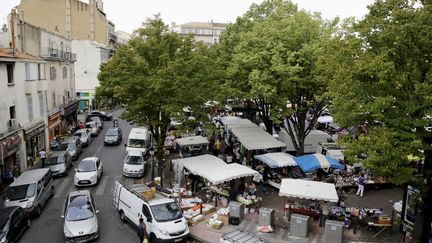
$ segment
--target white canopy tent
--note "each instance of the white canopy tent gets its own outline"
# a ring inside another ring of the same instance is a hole
[[[189,170],[193,174],[200,176],[206,179],[215,185],[228,181],[239,178],[251,176],[256,180],[260,175],[257,171],[253,170],[248,167],[235,163],[231,164],[227,164],[222,160],[212,155],[202,155],[198,156],[173,160],[173,164],[174,163]]]
[[[205,138],[201,136],[190,136],[192,137],[188,137],[176,139],[173,141],[181,147],[192,146],[201,145],[205,145],[209,144],[209,141]]]
[[[270,149],[271,148],[282,148],[287,146],[262,129],[258,127],[234,127],[230,130],[232,130],[233,134],[237,137],[241,144],[248,150]]]
[[[288,197],[305,199],[321,201],[338,202],[339,199],[336,190],[335,185],[331,183],[327,183],[297,179],[282,179],[281,188],[280,186],[279,196],[284,196]]]
[[[255,155],[254,158],[263,162],[272,168],[278,168],[290,166],[297,166],[297,164],[295,161],[293,156],[289,154],[282,152],[276,152],[274,153],[268,153],[259,155]]]

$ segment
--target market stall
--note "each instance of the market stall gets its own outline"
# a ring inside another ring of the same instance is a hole
[[[175,144],[180,148],[181,152],[189,152],[191,156],[197,155],[208,146],[209,142],[207,139],[201,136],[193,136],[189,137],[186,137],[173,140]]]
[[[334,184],[314,181],[305,180],[297,179],[283,179],[280,187],[279,196],[283,196],[287,197],[291,199],[298,199],[289,206],[291,212],[310,216],[316,218],[320,216],[319,202],[331,202],[336,203],[339,199]]]
[[[261,128],[257,127],[233,127],[231,130],[234,136],[238,138],[239,142],[244,146],[244,148],[250,151],[253,150],[261,150],[277,148],[283,148],[287,146],[278,140],[268,133]]]
[[[259,155],[255,155],[254,158],[259,161],[260,161],[271,168],[272,169],[278,169],[286,167],[290,167],[297,166],[297,164],[293,156],[289,154],[282,152],[275,152],[273,153],[268,153]],[[281,181],[283,177],[287,173],[284,171],[280,171],[283,173],[277,173],[275,177],[270,178],[268,184],[278,189],[280,188]]]
[[[327,172],[331,169],[343,169],[344,167],[345,166],[339,163],[334,159],[333,158],[316,153],[316,154],[305,155],[297,157],[294,158],[296,162],[303,171],[303,172],[308,173],[314,172],[321,168],[322,169]]]

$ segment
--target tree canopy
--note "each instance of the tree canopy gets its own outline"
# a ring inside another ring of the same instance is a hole
[[[361,161],[375,172],[389,178],[393,183],[402,184],[417,180],[424,193],[424,204],[432,205],[431,188],[431,153],[432,134],[424,128],[431,125],[432,91],[431,61],[432,55],[432,4],[428,1],[394,0],[379,0],[369,7],[369,12],[364,19],[357,23],[348,23],[336,38],[329,58],[321,61],[327,64],[328,73],[332,73],[333,80],[330,93],[333,99],[332,110],[337,121],[344,127],[366,124],[368,132],[357,139],[348,141],[347,157],[353,161]],[[417,155],[425,158],[424,163],[425,173],[423,178],[413,177],[414,163],[408,159],[408,155]],[[431,210],[426,206],[424,212],[430,226]]]

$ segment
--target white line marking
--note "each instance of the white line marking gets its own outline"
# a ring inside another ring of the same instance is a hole
[[[109,178],[109,176],[103,176],[98,185],[97,188],[95,195],[103,195]]]

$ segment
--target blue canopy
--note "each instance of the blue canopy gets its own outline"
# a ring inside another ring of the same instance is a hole
[[[297,157],[295,157],[295,160],[300,168],[306,173],[314,172],[320,168],[325,169],[323,170],[328,171],[330,168],[335,169],[343,169],[344,167],[343,165],[339,163],[334,159],[333,158],[316,153],[316,154],[305,155]]]
[[[277,168],[291,166],[296,166],[297,164],[294,159],[294,157],[286,153],[278,152],[274,153],[268,153],[260,155],[255,155],[254,158],[261,161],[266,164],[271,168]]]

